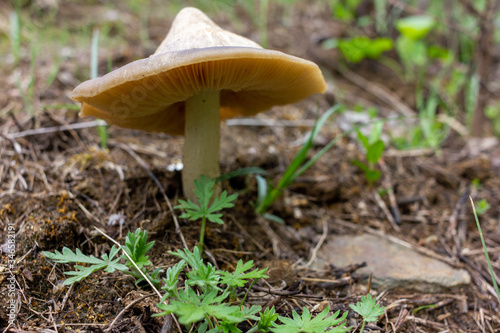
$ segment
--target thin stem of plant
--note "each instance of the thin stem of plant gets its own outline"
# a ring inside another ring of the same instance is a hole
[[[200,235],[199,246],[200,253],[203,253],[204,242],[204,238],[206,225],[206,217],[203,217],[202,219]]]

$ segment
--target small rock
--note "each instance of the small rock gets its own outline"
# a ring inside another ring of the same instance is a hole
[[[469,284],[471,279],[469,273],[462,269],[455,269],[443,262],[423,255],[413,250],[380,237],[368,234],[357,235],[331,236],[319,252],[314,267],[318,269],[324,269],[329,265],[340,267],[366,262],[367,266],[355,272],[364,275],[373,274],[373,286],[380,289],[393,288],[399,288],[434,293],[442,292],[447,289]]]

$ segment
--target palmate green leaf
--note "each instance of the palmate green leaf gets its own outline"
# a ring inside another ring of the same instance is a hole
[[[340,312],[339,310],[329,317],[325,318],[329,311],[329,307],[328,307],[324,310],[313,319],[311,314],[307,308],[303,308],[303,313],[301,318],[294,310],[293,313],[293,319],[280,316],[278,318],[284,325],[273,324],[271,331],[275,333],[321,333],[325,332],[336,333],[345,333],[350,329],[345,327],[344,321],[347,315],[347,311],[339,318],[337,318]]]
[[[240,259],[237,264],[236,269],[231,273],[224,271],[220,271],[221,278],[220,283],[228,286],[229,287],[243,287],[247,283],[249,279],[256,279],[265,278],[269,277],[264,274],[267,270],[267,268],[260,270],[256,269],[250,272],[244,273],[253,267],[253,261],[251,260],[245,263]]]
[[[106,264],[99,264],[95,265],[92,265],[88,267],[81,266],[77,265],[75,265],[76,271],[63,272],[65,273],[63,274],[70,275],[74,275],[73,277],[66,279],[63,283],[63,285],[70,285],[76,282],[80,281],[84,279],[94,272],[104,268],[108,265]]]
[[[376,322],[379,316],[384,314],[385,308],[376,303],[376,299],[373,299],[371,295],[369,294],[365,296],[362,296],[361,301],[354,305],[350,304],[351,309],[357,313],[362,316],[365,322]]]
[[[191,253],[188,249],[178,249],[177,252],[168,252],[184,260],[193,270],[187,273],[188,280],[186,282],[187,285],[197,285],[201,287],[204,291],[219,290],[221,289],[217,285],[220,279],[219,271],[216,270],[214,266],[209,263],[207,264],[204,263],[201,257],[201,253],[198,247],[195,247]]]
[[[107,272],[111,273],[116,270],[123,271],[127,271],[128,267],[117,262],[121,259],[119,258],[113,260],[121,248],[112,245],[109,255],[105,253],[101,256],[102,260],[93,256],[86,256],[78,249],[76,249],[74,254],[69,248],[65,247],[63,248],[62,252],[56,251],[53,253],[46,251],[42,252],[46,257],[58,263],[83,263],[90,264],[90,266],[83,266],[75,265],[76,271],[65,272],[65,274],[74,276],[64,281],[63,285],[69,285],[82,280],[94,272],[103,269]]]
[[[209,202],[214,193],[213,187],[215,186],[215,181],[203,175],[201,175],[199,180],[195,180],[195,188],[194,192],[196,195],[198,200],[198,204],[193,202],[190,200],[179,200],[179,205],[175,206],[175,208],[185,210],[185,213],[180,216],[182,218],[187,218],[193,221],[199,220],[205,218],[214,223],[223,224],[223,221],[221,220],[222,214],[214,214],[217,212],[225,208],[229,208],[234,206],[234,202],[237,198],[237,194],[228,195],[226,191],[223,191],[220,196],[215,198],[212,204],[209,207]]]
[[[180,323],[184,325],[189,325],[202,320],[207,316],[216,318],[227,323],[239,323],[245,320],[247,316],[245,312],[241,311],[238,306],[231,306],[225,303],[222,303],[229,294],[225,293],[217,297],[217,291],[215,290],[209,293],[203,294],[199,296],[190,288],[186,286],[186,289],[179,292],[179,300],[171,300],[171,304],[166,305],[162,303],[156,305],[164,312],[154,316],[162,316],[173,313],[177,316]]]
[[[212,179],[202,174],[199,179],[194,180],[195,188],[194,192],[198,200],[200,206],[203,211],[207,211],[210,198],[213,196],[214,192],[215,180]]]
[[[41,252],[47,257],[57,263],[67,263],[76,262],[92,264],[101,264],[103,261],[97,258],[92,255],[88,256],[85,255],[77,248],[74,254],[69,248],[65,247],[62,249],[62,253],[57,250],[53,253],[46,251]]]
[[[234,206],[234,202],[237,198],[237,194],[233,194],[228,196],[226,191],[223,191],[220,196],[215,198],[214,201],[210,207],[207,212],[206,218],[210,221],[214,223],[222,224],[224,223],[220,218],[223,214],[213,214],[216,212],[226,208],[230,208]]]
[[[220,280],[220,276],[217,270],[210,264],[205,264],[199,268],[201,269],[191,271],[186,274],[188,278],[185,285],[197,285],[202,288],[202,290],[206,292],[214,290],[222,290],[217,286]]]

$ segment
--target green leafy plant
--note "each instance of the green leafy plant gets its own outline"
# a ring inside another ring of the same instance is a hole
[[[214,223],[221,224],[225,223],[221,220],[222,214],[217,212],[223,209],[233,207],[238,194],[227,195],[227,191],[223,191],[219,197],[214,198],[212,203],[210,204],[212,198],[215,192],[214,188],[216,181],[207,177],[203,174],[199,180],[194,180],[195,188],[194,192],[197,198],[197,203],[195,203],[190,200],[179,200],[179,204],[175,208],[185,210],[185,213],[180,216],[182,218],[186,218],[192,221],[201,220],[201,226],[199,246],[200,250],[203,249],[206,224],[207,220]]]
[[[489,104],[485,109],[485,113],[486,117],[490,119],[495,135],[500,136],[500,101],[496,101]]]
[[[329,317],[325,318],[329,312],[329,307],[328,307],[312,319],[312,315],[308,309],[304,307],[303,310],[302,317],[298,315],[294,310],[292,314],[293,318],[294,319],[281,316],[278,317],[279,321],[284,324],[282,325],[274,323],[274,327],[270,330],[275,333],[317,333],[322,332],[341,333],[346,332],[351,328],[346,328],[344,320],[347,316],[347,312],[344,312],[342,316],[339,319],[340,310]],[[332,327],[331,330],[327,328]]]
[[[260,332],[269,332],[273,326],[273,325],[278,318],[278,314],[275,311],[275,310],[274,306],[270,308],[268,306],[265,310],[260,313],[260,319],[258,323],[255,327],[256,330]]]
[[[115,258],[120,250],[120,248],[113,245],[109,252],[102,255],[101,259],[91,256],[84,255],[78,248],[75,252],[66,247],[62,248],[62,253],[57,250],[53,253],[46,251],[41,252],[47,257],[57,263],[81,263],[90,265],[86,266],[75,265],[76,271],[65,272],[66,275],[71,275],[72,277],[64,281],[63,285],[70,285],[82,280],[98,270],[104,270],[105,272],[112,273],[117,270],[133,276],[138,279],[137,283],[143,281],[143,274],[151,281],[158,285],[160,281],[157,278],[161,270],[157,269],[150,273],[147,267],[152,265],[146,254],[154,244],[154,242],[147,243],[147,232],[137,229],[135,233],[129,232],[126,238],[126,244],[122,249],[132,258],[133,262],[125,256]],[[118,263],[121,260],[126,260],[125,264]],[[138,269],[143,273],[141,274]]]
[[[392,40],[388,38],[375,38],[373,39],[363,36],[344,39],[328,39],[323,43],[323,47],[328,48],[338,48],[346,60],[353,63],[358,63],[367,58],[374,59],[379,59],[383,52],[391,50],[393,46]]]
[[[149,256],[145,254],[154,246],[155,242],[147,242],[147,231],[138,229],[133,233],[129,232],[125,240],[125,247],[122,248],[128,256],[122,254],[121,259],[127,260],[125,265],[129,269],[123,272],[136,278],[136,285],[144,281],[144,276],[157,287],[161,283],[158,277],[161,272],[161,268],[156,268],[151,272],[152,263],[149,259]]]
[[[261,310],[260,306],[247,307],[243,305],[244,298],[239,305],[230,305],[228,301],[236,298],[236,288],[242,287],[251,280],[256,281],[262,278],[268,278],[265,274],[268,268],[251,270],[253,266],[253,260],[245,263],[240,259],[234,272],[217,270],[209,263],[204,263],[199,248],[195,247],[192,252],[186,249],[168,253],[181,258],[180,262],[167,271],[167,276],[164,280],[162,290],[167,291],[158,306],[163,312],[155,316],[162,316],[172,313],[178,317],[180,323],[189,328],[194,324],[199,323],[199,332],[219,332],[241,332],[236,326],[243,321],[250,320],[259,322],[252,331],[261,328],[269,327],[276,319],[270,311],[264,312],[263,317],[264,321],[260,324],[260,319],[256,314]],[[178,276],[187,265],[191,270],[186,273],[183,290],[179,284]],[[170,304],[162,303],[168,299]],[[223,284],[227,287],[222,288]]]
[[[330,0],[331,4],[332,14],[335,18],[341,20],[345,22],[351,22],[355,17],[355,13],[357,8],[361,4],[362,0]]]
[[[396,41],[396,49],[402,62],[406,69],[407,78],[413,78],[414,72],[416,68],[422,68],[428,63],[428,46],[423,40],[436,24],[431,16],[419,15],[421,16],[412,16],[400,19],[396,23],[396,27],[401,34]]]
[[[351,163],[361,169],[365,174],[365,178],[369,181],[370,186],[381,177],[381,171],[376,169],[376,164],[380,159],[385,148],[385,143],[380,139],[382,127],[382,123],[378,123],[373,127],[369,138],[364,135],[360,130],[357,130],[357,135],[358,139],[363,145],[366,151],[365,156],[367,162],[366,164],[358,160],[351,161]]]
[[[476,211],[478,215],[482,215],[488,211],[491,207],[491,206],[486,199],[480,199],[477,204]]]
[[[109,253],[102,254],[101,259],[85,255],[78,249],[74,252],[65,247],[61,252],[42,252],[46,257],[58,263],[83,263],[89,266],[75,265],[76,271],[64,273],[73,276],[64,281],[64,285],[70,285],[84,279],[94,272],[102,269],[107,272],[121,271],[136,278],[138,282],[147,280],[160,297],[160,301],[157,305],[162,312],[154,316],[176,315],[180,323],[189,329],[197,326],[197,332],[207,333],[228,332],[242,332],[237,326],[245,320],[254,326],[246,332],[303,332],[307,333],[326,332],[346,332],[345,321],[347,311],[338,319],[339,311],[327,318],[328,308],[314,318],[305,307],[301,318],[297,313],[293,311],[293,319],[278,316],[273,308],[262,311],[260,305],[244,306],[246,297],[253,284],[260,279],[269,277],[265,274],[268,268],[254,269],[253,261],[246,262],[239,260],[233,272],[218,270],[210,263],[204,263],[200,247],[195,247],[192,252],[187,249],[168,252],[181,260],[167,270],[163,280],[158,279],[159,268],[150,273],[152,263],[146,254],[154,246],[154,242],[147,242],[147,232],[138,229],[133,233],[129,231],[124,246],[113,246]],[[192,216],[204,216],[208,219],[209,212],[208,201],[212,197],[214,181],[202,176],[197,188],[201,205],[189,208]],[[214,207],[224,201],[225,195],[214,199]],[[154,286],[160,286],[164,292],[163,296]],[[216,220],[221,219],[218,213],[210,218]],[[126,254],[116,257],[121,248]],[[120,263],[119,260],[125,260],[125,264]],[[277,319],[283,324],[276,324]],[[247,288],[246,294],[241,291]],[[203,206],[205,211],[201,212]]]
[[[373,297],[369,294],[361,297],[361,301],[353,305],[351,304],[349,305],[352,310],[360,315],[363,319],[362,327],[360,328],[359,332],[363,332],[366,323],[371,322],[376,322],[378,319],[378,317],[384,314],[385,308],[376,303],[376,299],[372,298]]]

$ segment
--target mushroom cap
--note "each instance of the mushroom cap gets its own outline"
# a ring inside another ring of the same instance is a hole
[[[326,83],[318,66],[312,62],[276,51],[264,49],[253,41],[220,28],[198,9],[187,7],[178,13],[167,36],[153,55],[147,58],[135,61],[101,77],[86,81],[75,88],[70,98],[82,104],[80,116],[94,116],[121,127],[179,135],[184,134],[184,116],[185,101],[203,90],[213,90],[220,91],[220,115],[222,120],[238,116],[250,116],[266,110],[275,105],[283,105],[296,102],[315,93],[323,93],[327,87]]]

